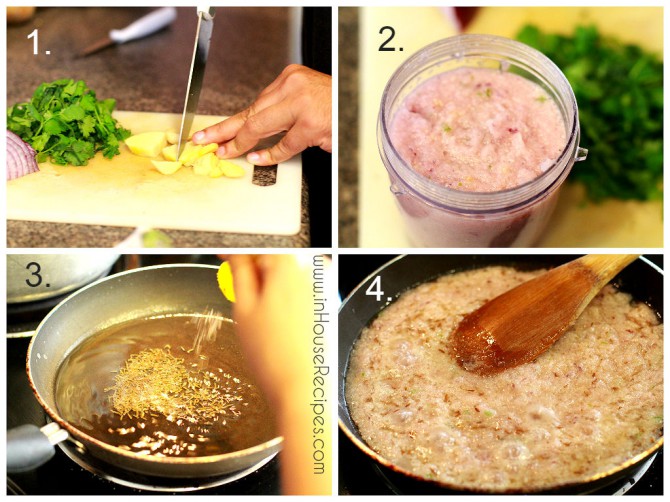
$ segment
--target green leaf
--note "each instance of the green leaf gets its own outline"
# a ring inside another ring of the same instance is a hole
[[[43,119],[42,115],[40,113],[34,105],[30,103],[26,103],[25,106],[30,116],[34,118],[34,119],[38,121],[42,121]]]
[[[95,97],[90,94],[86,94],[88,95],[83,96],[79,102],[79,104],[85,111],[90,112],[96,112],[97,110]]]
[[[115,100],[110,98],[99,102],[100,107],[111,115],[114,109],[116,104]]]
[[[41,152],[45,147],[50,138],[52,134],[44,133],[39,135],[32,138],[31,145],[37,152]]]
[[[588,158],[571,170],[569,179],[584,184],[589,200],[597,201],[607,198],[650,200],[662,198],[663,166],[663,63],[659,57],[636,46],[600,34],[595,26],[579,26],[568,36],[543,33],[535,26],[527,25],[518,32],[517,39],[543,52],[562,70],[570,83],[578,103],[581,129],[581,145],[589,149]]]
[[[88,115],[83,118],[79,124],[79,128],[83,138],[88,138],[95,129],[95,119],[89,115]]]
[[[130,136],[130,131],[120,127],[111,114],[116,104],[114,99],[97,100],[94,91],[88,88],[84,82],[70,79],[61,79],[52,82],[40,84],[28,102],[15,104],[7,109],[7,128],[32,145],[37,152],[38,163],[48,160],[57,165],[71,164],[78,166],[85,165],[98,151],[110,158],[119,153],[119,141]]]
[[[70,122],[76,120],[80,121],[84,119],[86,115],[86,113],[80,105],[76,104],[72,104],[63,109],[60,113],[60,115],[66,122]]]
[[[88,142],[79,140],[73,142],[71,147],[74,152],[80,154],[88,155],[90,158],[94,153],[94,149],[92,144]]]
[[[43,126],[44,131],[50,134],[59,134],[69,129],[67,126],[60,118],[55,117],[46,121]]]

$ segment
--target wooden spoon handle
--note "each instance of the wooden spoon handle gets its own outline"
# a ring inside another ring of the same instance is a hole
[[[570,263],[569,266],[582,266],[593,274],[593,281],[594,286],[589,294],[585,299],[585,304],[588,304],[602,288],[622,270],[641,255],[634,254],[626,254],[624,255],[586,255]]]
[[[538,280],[551,282],[550,277],[559,277],[564,281],[586,281],[582,287],[575,287],[573,293],[581,292],[574,297],[575,302],[570,325],[577,319],[601,289],[629,264],[641,255],[629,254],[625,255],[586,255],[554,269]],[[551,343],[563,333],[557,333],[549,339]]]

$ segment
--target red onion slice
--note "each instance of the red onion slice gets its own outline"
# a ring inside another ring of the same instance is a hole
[[[8,130],[7,131],[7,180],[11,180],[17,178],[39,171],[38,165],[35,159],[36,153],[34,149],[28,144],[23,141],[20,137]]]

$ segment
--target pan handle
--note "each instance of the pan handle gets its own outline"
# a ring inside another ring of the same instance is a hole
[[[54,445],[68,438],[68,432],[59,427],[57,423],[53,422],[48,424],[41,428],[35,425],[29,424],[23,425],[7,431],[7,473],[18,473],[32,470],[44,464],[54,456],[55,451]]]

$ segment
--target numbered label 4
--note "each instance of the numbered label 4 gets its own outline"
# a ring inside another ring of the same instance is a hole
[[[376,276],[372,282],[365,291],[366,295],[370,296],[374,296],[378,302],[384,300],[384,292],[381,286],[381,276]],[[385,298],[389,302],[393,299],[390,296]]]

